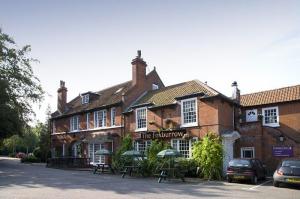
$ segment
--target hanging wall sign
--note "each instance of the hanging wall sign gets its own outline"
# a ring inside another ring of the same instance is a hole
[[[293,147],[291,146],[273,146],[272,151],[273,156],[276,157],[293,157]]]
[[[141,137],[140,138],[144,140],[162,139],[177,138],[181,138],[186,134],[186,130],[184,129],[180,130],[165,131],[157,132],[147,132],[141,133]]]

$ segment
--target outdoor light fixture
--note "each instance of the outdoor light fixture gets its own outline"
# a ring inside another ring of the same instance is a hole
[[[282,142],[284,141],[284,136],[282,135],[279,136],[279,141]]]

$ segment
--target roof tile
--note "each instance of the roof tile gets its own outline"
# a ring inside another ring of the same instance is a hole
[[[136,106],[142,104],[153,103],[155,107],[156,106],[162,106],[172,104],[177,100],[175,98],[202,92],[207,96],[214,96],[219,94],[218,92],[205,84],[197,80],[193,80],[191,81],[190,81],[170,86],[149,92],[134,104],[133,106]]]
[[[271,90],[254,93],[243,95],[241,95],[241,105],[244,106],[255,106],[269,104],[285,102],[300,100],[300,85],[295,85],[297,86],[293,86],[287,87]]]

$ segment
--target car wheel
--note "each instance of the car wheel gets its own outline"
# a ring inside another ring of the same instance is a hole
[[[253,176],[251,180],[252,184],[256,185],[258,180],[257,176],[255,176],[257,175]]]
[[[275,187],[279,187],[279,182],[277,181],[273,181],[273,186]]]

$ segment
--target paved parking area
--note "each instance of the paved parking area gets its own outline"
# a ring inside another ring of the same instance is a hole
[[[42,165],[28,165],[20,164],[19,160],[0,157],[0,199],[46,199],[51,198],[60,199],[102,198],[109,199],[116,198],[121,199],[125,198],[166,199],[177,199],[210,198],[273,198],[300,199],[300,189],[297,187],[292,187],[276,188],[272,186],[270,181],[266,181],[259,185],[255,186],[248,184],[231,183],[221,182],[214,182],[190,181],[183,183],[179,180],[174,180],[158,184],[156,179],[152,178],[127,178],[123,179],[118,175],[111,175],[107,174],[101,175],[94,175],[90,172],[86,171],[78,171],[62,170],[46,168]]]

